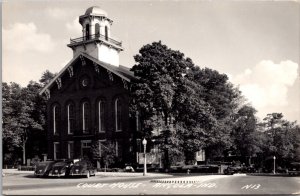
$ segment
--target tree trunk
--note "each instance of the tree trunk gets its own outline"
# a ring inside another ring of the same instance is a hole
[[[23,142],[23,147],[22,145],[23,153],[23,165],[26,165],[26,156],[25,152],[26,154],[25,149],[25,142]]]
[[[165,162],[164,166],[165,170],[169,170],[170,166],[169,155],[168,149],[165,149],[164,154]]]

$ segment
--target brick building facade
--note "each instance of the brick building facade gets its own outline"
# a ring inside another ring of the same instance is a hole
[[[84,15],[80,16],[79,21],[82,26],[83,34],[80,38],[72,39],[68,45],[73,51],[73,58],[55,77],[49,84],[42,89],[41,94],[45,94],[47,98],[47,129],[48,151],[48,158],[53,159],[91,157],[91,146],[93,142],[98,142],[111,141],[115,144],[116,154],[123,163],[135,162],[136,156],[136,117],[130,117],[129,112],[129,92],[130,82],[134,77],[132,72],[127,68],[119,65],[119,53],[123,50],[121,42],[111,38],[110,33],[110,28],[113,22],[107,16],[106,12],[97,7],[92,7],[87,9]]]

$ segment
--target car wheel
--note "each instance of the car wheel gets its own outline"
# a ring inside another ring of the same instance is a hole
[[[86,175],[86,178],[89,178],[90,176],[89,170]]]

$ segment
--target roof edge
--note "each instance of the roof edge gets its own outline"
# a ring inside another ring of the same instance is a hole
[[[52,86],[55,81],[62,75],[69,66],[73,64],[76,59],[81,55],[92,61],[97,63],[99,65],[113,73],[125,80],[129,82],[131,81],[130,78],[127,77],[110,68],[109,67],[110,64],[100,61],[97,59],[85,53],[81,52],[79,53],[69,61],[69,63],[63,67],[59,73],[47,84],[39,93],[41,95],[48,89]],[[113,66],[112,64],[111,66]]]

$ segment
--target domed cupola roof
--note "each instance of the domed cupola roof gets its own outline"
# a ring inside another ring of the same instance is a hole
[[[90,15],[103,16],[107,17],[107,12],[101,9],[101,8],[97,6],[93,6],[91,7],[86,10],[85,15]]]

